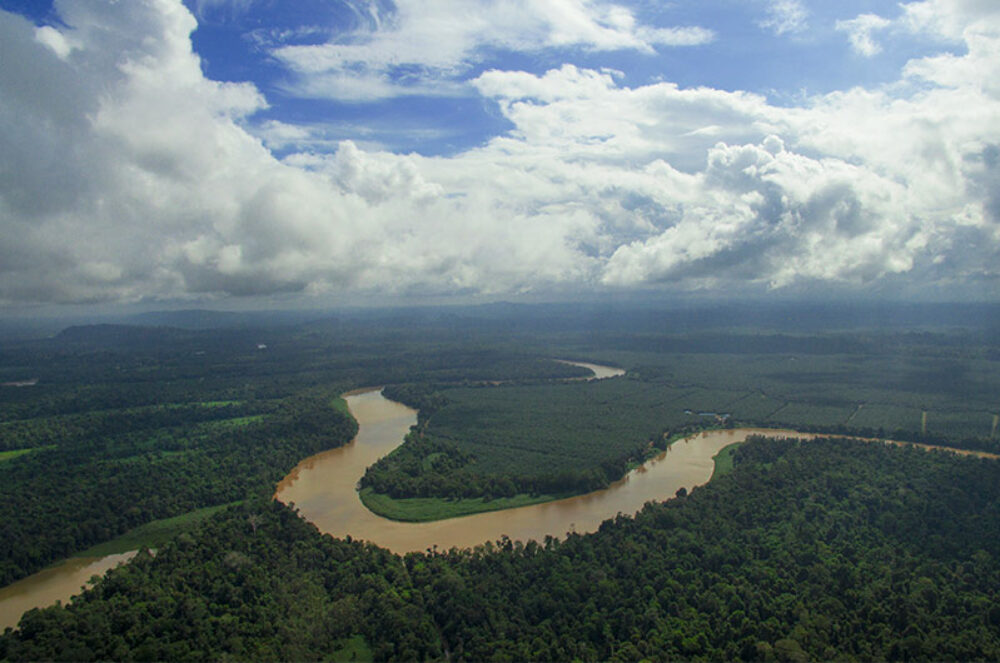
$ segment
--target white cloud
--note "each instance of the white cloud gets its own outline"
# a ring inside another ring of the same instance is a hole
[[[586,235],[591,216],[584,211],[514,209],[498,203],[493,195],[450,196],[419,170],[422,159],[362,151],[345,142],[333,156],[278,160],[243,127],[265,101],[252,85],[221,84],[205,79],[189,40],[195,21],[179,2],[156,0],[111,5],[97,1],[62,4],[66,30],[79,45],[64,58],[35,39],[34,26],[17,16],[0,12],[0,48],[5,61],[25,63],[0,72],[0,301],[90,301],[207,293],[247,295],[282,292],[393,291],[519,291],[543,283],[586,281],[591,265],[573,250],[575,238]],[[271,140],[288,144],[303,139],[303,133],[285,124],[263,125]]]
[[[773,31],[776,35],[793,34],[801,32],[807,28],[808,12],[799,0],[768,0],[769,4],[767,12],[767,17],[759,22],[759,26]]]
[[[873,14],[862,14],[853,19],[836,21],[835,28],[839,31],[846,32],[853,50],[857,53],[866,57],[871,57],[881,52],[881,47],[873,38],[873,32],[884,29],[891,25],[891,21]]]
[[[713,41],[714,33],[702,27],[657,27],[641,24],[628,8],[599,0],[549,0],[545,2],[481,0],[398,0],[393,13],[383,17],[374,3],[370,5],[371,20],[360,23],[358,28],[321,45],[275,45],[271,53],[298,76],[288,91],[308,97],[327,97],[345,101],[365,101],[405,95],[452,96],[467,93],[461,76],[482,57],[482,49],[501,49],[528,52],[562,48],[581,48],[593,51],[630,50],[651,53],[660,46],[693,46]]]
[[[611,77],[566,66],[540,77],[520,72],[486,72],[474,83],[482,93],[496,98],[517,129],[491,144],[492,164],[503,158],[551,171],[547,180],[579,183],[572,195],[589,209],[614,210],[608,199],[619,198],[621,215],[629,197],[644,197],[645,223],[636,223],[630,240],[624,223],[603,217],[597,234],[613,238],[599,277],[603,283],[622,286],[666,281],[700,288],[747,282],[782,288],[799,283],[873,284],[904,273],[909,278],[957,281],[997,271],[991,266],[998,255],[1000,196],[982,184],[982,171],[998,172],[995,144],[1000,146],[1000,112],[989,55],[998,42],[970,37],[968,55],[912,61],[905,70],[911,75],[939,66],[935,81],[948,87],[910,90],[905,96],[859,89],[815,98],[807,108],[780,109],[753,95],[659,84],[633,89],[620,88]],[[634,164],[653,161],[657,155],[689,172],[685,175],[663,163],[657,187],[641,180]],[[972,251],[957,237],[977,237],[977,250]],[[942,280],[941,264],[954,271]],[[786,140],[767,136],[779,132]]]
[[[995,37],[1000,33],[1000,5],[992,0],[921,0],[901,4],[903,11],[901,22],[907,29],[924,32],[955,41],[960,41],[971,35],[989,35]]]
[[[678,288],[789,288],[828,283],[864,287],[902,277],[922,287],[973,282],[996,293],[1000,256],[1000,93],[992,14],[969,14],[960,35],[967,51],[910,61],[899,84],[876,90],[857,89],[816,97],[799,107],[775,107],[758,94],[661,83],[628,88],[614,73],[563,66],[541,74],[488,70],[469,83],[470,91],[494,102],[514,129],[482,146],[447,158],[398,155],[342,141],[328,154],[307,151],[330,139],[315,128],[252,119],[267,102],[254,86],[207,81],[190,43],[194,17],[176,0],[117,3],[67,0],[59,5],[66,25],[41,38],[30,22],[0,11],[0,60],[24,65],[0,70],[0,301],[55,301],[281,293],[512,293],[558,287],[600,288],[669,283]],[[605,12],[596,26],[618,36],[639,34],[631,14]],[[278,161],[269,149],[305,148]],[[564,27],[565,35],[580,34],[585,25]]]
[[[260,0],[193,0],[196,16],[203,17],[207,15],[224,11],[231,16],[237,16],[242,15],[249,11],[254,5],[260,2]]]
[[[60,58],[65,60],[74,49],[74,45],[68,37],[50,26],[41,26],[35,29],[35,37],[38,42],[47,46]]]

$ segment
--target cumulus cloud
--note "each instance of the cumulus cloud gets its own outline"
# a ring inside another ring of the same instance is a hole
[[[496,106],[513,128],[481,146],[446,158],[396,154],[341,140],[325,151],[298,150],[319,145],[312,127],[252,120],[268,103],[255,86],[206,80],[189,38],[196,21],[178,0],[109,3],[93,0],[59,2],[62,26],[41,30],[16,15],[0,12],[0,60],[15,64],[0,71],[0,302],[28,302],[282,293],[515,293],[555,287],[614,288],[666,283],[677,288],[782,288],[831,283],[864,288],[900,277],[924,287],[970,284],[996,294],[1000,248],[1000,99],[995,21],[987,4],[921,2],[904,6],[904,18],[965,7],[965,29],[946,27],[941,39],[961,39],[965,50],[910,61],[893,87],[844,91],[815,97],[799,107],[777,107],[758,94],[661,83],[629,87],[615,73],[564,65],[542,74],[490,70],[470,81],[470,89]],[[605,14],[596,27],[632,37],[640,33],[627,15]],[[280,160],[268,148],[290,151]]]
[[[756,95],[660,84],[631,89],[619,87],[609,75],[567,67],[537,77],[523,72],[486,72],[475,82],[481,93],[495,97],[517,128],[508,136],[494,141],[489,148],[511,160],[545,155],[551,179],[588,183],[575,194],[589,209],[614,210],[638,211],[644,218],[629,231],[613,213],[602,217],[597,235],[613,237],[598,277],[604,284],[626,286],[665,281],[697,288],[752,283],[778,288],[804,283],[874,284],[900,274],[916,280],[984,283],[997,256],[996,194],[984,183],[997,168],[994,147],[1000,137],[1000,111],[989,54],[997,41],[967,37],[968,54],[910,61],[905,75],[937,83],[904,92],[859,89],[816,97],[804,108],[777,108]],[[633,195],[648,201],[637,209],[626,204]],[[972,236],[978,241],[974,251],[965,242]],[[650,165],[637,172],[635,161]]]
[[[399,0],[387,15],[378,3],[370,2],[358,27],[323,44],[293,45],[272,45],[271,53],[297,75],[289,90],[302,96],[334,98],[343,101],[365,101],[406,95],[449,96],[466,93],[461,76],[482,59],[483,50],[492,49],[535,52],[553,48],[578,48],[594,51],[630,50],[651,53],[658,47],[692,46],[712,42],[715,33],[699,26],[655,27],[641,23],[629,8],[604,1],[572,0],[549,0],[545,2],[481,0]]]
[[[902,4],[903,15],[900,21],[905,27],[913,31],[920,31],[955,41],[960,41],[972,35],[984,35],[997,36],[1000,31],[1000,5],[990,0],[922,0]]]
[[[294,155],[281,162],[246,128],[247,118],[267,104],[252,84],[221,84],[205,78],[189,41],[195,18],[178,2],[163,0],[110,4],[96,1],[62,3],[59,8],[67,27],[58,31],[74,49],[53,49],[24,18],[0,12],[0,55],[14,66],[0,70],[0,219],[4,240],[0,248],[0,299],[7,301],[83,301],[211,294],[253,295],[285,292],[400,291],[520,291],[541,283],[586,281],[589,265],[573,251],[574,237],[586,235],[587,214],[503,208],[492,196],[451,196],[419,172],[419,159],[363,151],[346,141],[330,157]],[[303,132],[279,124],[265,127],[274,142],[303,141]]]

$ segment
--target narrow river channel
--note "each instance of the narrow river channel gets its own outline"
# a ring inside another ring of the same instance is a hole
[[[15,627],[24,612],[33,608],[52,605],[59,601],[67,602],[72,596],[81,593],[81,589],[95,575],[101,576],[110,569],[131,559],[137,552],[136,551],[102,557],[91,557],[71,558],[0,589],[0,631],[8,627]]]

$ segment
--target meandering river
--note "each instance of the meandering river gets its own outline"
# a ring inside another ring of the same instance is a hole
[[[356,439],[346,446],[316,455],[300,463],[277,487],[276,496],[282,502],[295,505],[301,514],[324,532],[337,536],[366,540],[399,553],[422,551],[435,546],[440,549],[470,547],[507,536],[515,540],[543,540],[546,535],[564,537],[568,531],[595,532],[601,522],[620,513],[633,515],[648,501],[672,497],[681,486],[689,489],[708,481],[714,469],[713,457],[724,447],[759,432],[794,435],[793,431],[766,431],[755,429],[708,431],[674,443],[669,449],[604,490],[552,502],[425,523],[408,523],[389,520],[372,513],[361,502],[355,486],[368,467],[400,444],[411,426],[416,423],[416,411],[383,397],[378,390],[346,395],[347,404],[360,426]],[[574,362],[595,371],[595,379],[624,374],[618,369]]]
[[[416,423],[416,411],[384,398],[378,390],[347,396],[348,406],[361,426],[357,438],[349,445],[319,454],[304,461],[278,486],[276,497],[284,503],[294,503],[302,515],[324,532],[339,537],[350,535],[356,539],[366,540],[399,553],[422,551],[435,546],[441,549],[470,547],[507,536],[516,540],[543,540],[547,534],[562,538],[568,531],[595,532],[601,522],[620,513],[633,514],[648,501],[672,497],[680,487],[690,488],[708,481],[714,468],[713,457],[723,447],[762,430],[746,429],[705,432],[674,443],[666,452],[651,460],[605,490],[552,502],[425,523],[408,523],[389,520],[372,513],[361,502],[355,486],[367,467],[399,445],[410,426]],[[765,431],[776,435],[782,431]]]
[[[546,535],[564,537],[569,530],[581,533],[596,531],[601,522],[620,513],[630,515],[641,509],[646,502],[671,498],[682,486],[689,490],[710,480],[714,467],[713,457],[724,447],[756,434],[812,439],[817,435],[790,430],[745,428],[707,431],[676,442],[667,450],[604,490],[546,503],[425,523],[408,523],[389,520],[371,512],[361,503],[356,487],[366,468],[401,444],[410,427],[416,423],[416,411],[382,396],[378,389],[346,395],[347,404],[360,426],[356,439],[348,445],[310,457],[298,465],[277,487],[276,498],[287,504],[293,503],[302,515],[322,531],[338,537],[352,536],[400,553],[457,547],[470,547],[507,536],[514,540],[543,540]],[[622,375],[623,370],[568,361],[592,369],[597,379]],[[956,451],[962,454],[991,457],[984,453]],[[940,447],[916,445],[931,449]]]

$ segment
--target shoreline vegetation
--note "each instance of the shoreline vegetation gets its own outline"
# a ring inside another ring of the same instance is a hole
[[[595,491],[571,491],[549,494],[518,493],[512,496],[447,498],[443,497],[411,497],[395,498],[387,494],[377,492],[370,485],[358,489],[359,499],[369,511],[386,519],[399,522],[431,522],[552,502],[599,492],[608,488],[601,488]],[[707,431],[718,430],[719,426],[707,426],[694,432],[679,433],[665,438],[661,446],[650,445],[641,458],[629,462],[623,475],[615,481],[623,480],[627,475],[652,460],[662,456],[675,443]],[[716,465],[711,478],[732,471],[731,450],[723,456],[722,451],[714,460]],[[727,464],[720,471],[720,463]],[[667,495],[662,499],[668,499],[673,496]],[[731,445],[734,449],[739,443]]]
[[[488,497],[442,497],[438,496],[396,497],[376,491],[371,485],[359,487],[358,493],[361,502],[372,513],[392,521],[419,523],[431,522],[546,503],[599,492],[606,489],[565,491],[557,493],[516,493],[512,495]],[[767,431],[773,431],[776,437],[792,437],[801,439],[836,438],[898,446],[906,446],[985,458],[1000,458],[997,454],[948,446],[927,444],[914,441],[864,437],[857,435],[830,434],[744,425],[729,421],[729,427],[717,423],[691,427],[680,433],[664,433],[658,443],[650,442],[640,457],[627,460],[623,474],[611,482],[619,481],[648,462],[665,454],[674,443],[693,438],[705,432],[723,429],[760,429],[762,435],[767,436]],[[722,449],[713,459],[713,471],[707,482],[732,472],[734,468],[734,453],[743,442],[736,442]],[[394,449],[377,462],[393,455],[415,435],[422,439],[430,418],[417,409],[420,424]],[[382,387],[355,389],[342,395],[341,399],[347,396],[384,389]],[[664,495],[663,500],[672,499],[672,495]]]
[[[156,520],[133,529],[114,539],[96,545],[73,555],[69,558],[101,557],[144,549],[157,549],[179,535],[196,530],[202,523],[215,514],[223,510],[244,503],[240,500],[224,504],[197,509],[174,517]]]
[[[587,492],[571,492],[533,495],[524,493],[517,494],[512,497],[476,498],[452,498],[430,497],[394,498],[383,493],[377,493],[369,486],[358,491],[361,502],[374,514],[397,522],[429,522],[541,504],[599,492],[608,488]],[[733,466],[732,451],[723,450],[714,458],[715,468],[711,478],[730,472]],[[649,452],[641,460],[629,464],[625,476],[666,452],[663,448],[651,447]],[[670,445],[693,435],[676,435],[667,441],[667,449]],[[735,449],[740,443],[735,443],[725,449]],[[664,500],[673,497],[665,494]],[[706,427],[705,431],[717,429]]]
[[[454,499],[434,497],[395,498],[379,493],[368,487],[359,491],[360,500],[372,513],[387,519],[400,522],[431,522],[495,511],[512,509],[554,501],[574,496],[574,494],[552,495],[537,495],[519,494],[512,497],[499,497],[488,500],[484,498],[462,498]]]

